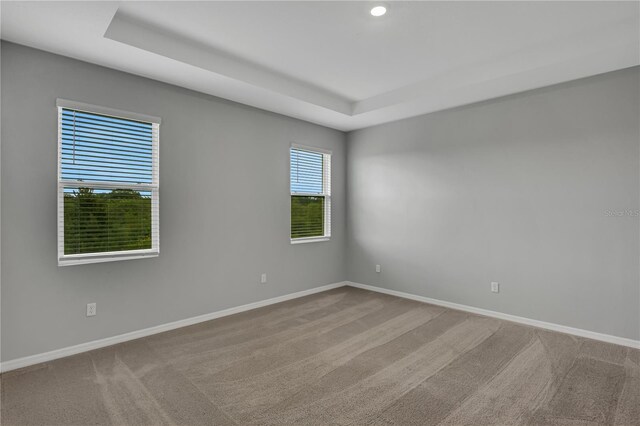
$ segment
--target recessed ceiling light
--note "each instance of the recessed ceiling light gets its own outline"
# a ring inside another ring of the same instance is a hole
[[[382,6],[375,6],[377,7],[373,7],[370,12],[372,16],[378,17],[383,15],[387,12],[386,7]]]

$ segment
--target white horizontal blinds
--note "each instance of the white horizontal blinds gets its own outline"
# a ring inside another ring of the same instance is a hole
[[[291,148],[291,194],[324,195],[323,153],[306,151],[297,148]]]
[[[331,155],[327,153],[323,153],[323,186],[325,198],[324,213],[324,219],[325,224],[324,235],[326,237],[331,237]]]
[[[68,260],[78,256],[83,258],[128,255],[134,252],[140,254],[157,253],[159,248],[158,159],[159,124],[95,113],[61,106],[59,110],[59,180],[58,184],[59,212],[58,236],[59,260]]]
[[[129,189],[113,189],[81,188],[64,187],[64,255],[147,249],[152,249],[152,195],[150,191],[137,191]]]
[[[151,190],[152,198],[152,249],[155,253],[159,253],[159,130],[160,124],[156,122],[152,124],[152,135],[153,139],[152,152],[152,165],[153,189]]]
[[[133,184],[153,184],[153,149],[154,131],[151,123],[144,123],[62,108],[62,134],[61,176],[63,180],[105,182]]]
[[[309,148],[292,147],[290,151],[290,181],[291,203],[291,239],[321,237],[328,237],[330,233],[330,154],[313,150]]]

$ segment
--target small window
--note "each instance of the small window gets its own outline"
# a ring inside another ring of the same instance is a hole
[[[293,145],[290,150],[290,185],[291,207],[291,232],[290,237],[292,243],[297,243],[328,240],[331,234],[331,152],[297,145]]]
[[[159,193],[158,170],[159,118],[151,117],[66,101],[58,100],[58,265],[70,265],[157,256],[159,252]]]

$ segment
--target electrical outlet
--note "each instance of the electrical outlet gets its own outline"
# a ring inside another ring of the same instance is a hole
[[[497,282],[491,282],[491,291],[495,293],[499,293],[499,283]]]
[[[376,266],[376,273],[380,273],[381,271],[381,267],[378,263]]]
[[[86,309],[86,315],[87,317],[91,316],[95,316],[97,312],[97,304],[95,303],[88,303]]]
[[[261,276],[261,283],[263,284],[267,283],[267,275],[266,273],[262,273]]]

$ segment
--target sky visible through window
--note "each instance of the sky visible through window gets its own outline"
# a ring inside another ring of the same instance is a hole
[[[111,182],[134,184],[145,183],[151,184],[153,180],[152,169],[152,124],[66,109],[62,110],[62,129],[61,176],[64,180],[104,182],[107,186]],[[65,192],[72,190],[65,188]]]
[[[291,189],[291,193],[323,194],[323,153],[310,152],[292,148],[290,157]]]

